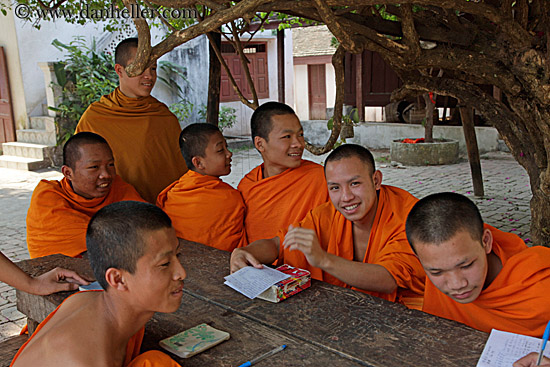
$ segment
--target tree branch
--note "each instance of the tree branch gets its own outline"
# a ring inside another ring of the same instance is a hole
[[[154,62],[149,60],[151,52],[151,39],[149,26],[144,18],[132,18],[138,33],[138,47],[134,61],[125,68],[129,76],[134,76],[139,75],[150,65]],[[130,12],[132,15],[132,8],[138,9],[138,15],[140,7],[135,0],[123,0],[124,5]]]
[[[327,4],[325,0],[314,0],[315,6],[320,16],[331,32],[338,40],[349,52],[354,53],[358,53],[362,52],[362,49],[349,33],[344,31],[341,26],[336,19],[332,11]]]
[[[226,72],[231,83],[233,88],[238,95],[242,103],[254,110],[258,107],[258,105],[250,102],[242,93],[235,80],[228,66],[223,57],[221,52],[211,34],[207,32],[207,36],[209,40],[210,44],[222,66]]]
[[[333,127],[331,131],[331,134],[326,144],[322,147],[313,145],[307,142],[306,143],[306,149],[310,152],[316,155],[320,155],[328,152],[333,149],[334,145],[338,139],[341,129],[341,123],[343,112],[343,107],[345,94],[344,85],[344,66],[345,50],[341,43],[332,57],[332,61],[335,71],[336,92],[334,109],[333,120]]]
[[[165,39],[153,47],[151,53],[151,62],[155,61],[161,56],[183,43],[188,41],[202,34],[213,31],[232,20],[237,18],[254,10],[261,4],[266,4],[266,0],[244,0],[229,8],[216,12],[215,17],[211,16],[198,23],[180,31],[175,32],[171,34]]]
[[[231,29],[237,48],[237,52],[239,56],[241,62],[241,66],[243,67],[248,84],[252,93],[253,104],[257,106],[259,105],[258,100],[257,94],[252,77],[251,76],[249,66],[250,62],[244,53],[242,44],[238,35],[234,21],[231,21]]]
[[[419,56],[421,51],[419,42],[419,38],[414,25],[413,17],[412,4],[405,4],[401,6],[402,23],[401,22],[404,39],[405,43],[409,49],[412,57],[410,58],[415,59]]]

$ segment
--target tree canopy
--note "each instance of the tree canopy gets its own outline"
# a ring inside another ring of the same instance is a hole
[[[229,2],[218,0],[142,0],[122,0],[125,8],[174,9],[197,9],[198,19],[192,24],[163,19],[171,33],[157,45],[152,45],[147,20],[143,18],[133,18],[139,37],[138,57],[127,71],[138,74],[150,63],[179,45],[201,34],[218,31],[224,25],[239,22],[235,35],[240,35],[247,30],[251,22],[265,19],[265,14],[276,13],[326,24],[340,44],[334,58],[337,78],[337,100],[335,114],[341,113],[343,78],[339,73],[343,52],[360,53],[364,50],[377,51],[403,80],[403,86],[392,94],[392,100],[431,92],[456,98],[462,106],[472,107],[497,129],[516,159],[528,171],[533,195],[531,203],[532,225],[531,232],[534,243],[548,245],[550,241],[550,117],[550,2],[545,0],[402,0],[398,2],[387,0],[247,0]],[[47,9],[79,6],[77,2],[65,0],[46,2],[39,0],[27,0],[26,4]],[[483,85],[494,86],[493,93],[484,92]],[[93,2],[94,6],[110,6],[111,2]]]

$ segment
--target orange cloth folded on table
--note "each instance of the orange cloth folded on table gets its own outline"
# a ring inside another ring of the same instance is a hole
[[[437,289],[431,281],[427,278],[423,311],[442,317],[458,321],[479,330],[490,332],[493,328],[504,331],[537,337],[541,337],[550,318],[550,248],[539,246],[527,247],[519,237],[510,233],[503,232],[486,224],[484,228],[489,228],[493,235],[492,251],[499,257],[502,263],[502,270],[488,287],[484,289],[475,301],[465,304],[458,303]]]
[[[75,193],[70,185],[69,181],[65,178],[60,181],[41,180],[33,192],[27,216],[27,243],[31,259],[38,257],[59,253],[69,256],[74,257],[86,251],[86,241],[85,236],[89,220],[99,209],[114,202],[131,200],[138,201],[144,201],[133,187],[122,180],[120,176],[115,176],[108,194],[100,198],[87,199]]]
[[[175,115],[171,113],[167,107],[152,96],[136,98],[128,98],[117,88],[111,94],[103,96],[100,101],[92,103],[82,116],[75,132],[89,131],[98,134],[107,140],[113,152],[117,173],[127,182],[134,186],[143,198],[154,204],[158,195],[163,189],[183,175],[188,170],[179,149],[178,141],[181,128]]]
[[[137,356],[139,355],[144,334],[144,326],[140,330],[129,339],[126,350],[126,356],[125,361],[123,365],[124,367],[129,366],[130,362]],[[35,331],[29,338],[21,347],[14,357],[10,365],[10,367],[14,364],[16,360],[25,348],[29,343],[51,319],[65,302],[71,297],[82,292],[78,292],[68,297],[53,311],[38,325]],[[134,365],[131,367],[136,367],[139,365]]]
[[[378,195],[378,203],[375,216],[363,262],[380,265],[387,269],[394,278],[398,286],[397,290],[390,294],[366,291],[356,288],[352,288],[384,299],[405,304],[410,308],[421,309],[425,280],[425,273],[419,261],[408,244],[405,231],[405,220],[411,208],[419,200],[404,190],[392,186],[382,185]],[[294,225],[315,230],[321,246],[327,252],[349,260],[354,260],[353,224],[337,211],[330,201],[314,209],[301,222]],[[330,274],[310,265],[303,253],[298,250],[291,251],[284,249],[283,242],[287,229],[279,231],[280,245],[279,263],[284,263],[310,271],[312,278],[345,287],[351,287]]]
[[[325,180],[323,167],[311,161],[303,160],[298,168],[288,169],[277,175],[266,178],[262,178],[263,164],[255,168],[240,181],[238,188],[242,194],[247,210],[245,225],[249,243],[261,239],[273,238],[281,228],[287,228],[290,224],[302,220],[308,212],[329,199],[327,187]]]
[[[177,181],[173,183],[160,193],[157,200],[157,205],[169,215],[178,237],[208,245],[226,251],[231,251],[237,247],[245,246],[247,242],[244,226],[245,208],[241,193],[217,177],[201,174],[190,170]]]

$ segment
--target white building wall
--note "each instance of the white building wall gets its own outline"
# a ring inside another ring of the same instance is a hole
[[[326,72],[326,92],[327,104],[327,108],[333,108],[335,103],[336,89],[335,76],[335,72],[334,67],[331,63],[327,63],[325,68]]]
[[[308,71],[307,65],[294,65],[294,97],[294,108],[296,113],[300,120],[309,120],[309,105],[308,82]]]
[[[33,27],[31,23],[15,18],[15,24],[16,36],[18,40],[19,48],[19,57],[21,65],[23,85],[25,93],[26,109],[28,116],[38,116],[43,114],[43,106],[46,97],[44,78],[42,70],[39,68],[38,63],[43,62],[58,61],[64,58],[65,53],[57,49],[51,44],[53,40],[57,38],[60,42],[67,44],[72,41],[74,36],[79,35],[83,37],[89,45],[93,37],[99,38],[103,32],[103,24],[72,25],[62,20],[43,22],[40,30]]]

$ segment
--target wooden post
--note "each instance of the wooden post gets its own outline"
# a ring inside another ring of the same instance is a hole
[[[364,121],[365,116],[364,116],[363,93],[363,57],[364,51],[363,53],[357,54],[355,59],[356,73],[356,106],[358,113],[359,121]]]
[[[219,121],[220,88],[221,82],[221,64],[216,55],[212,45],[209,44],[209,71],[208,92],[206,122],[217,126]],[[216,43],[218,49],[221,49],[221,33],[215,32],[211,32],[211,34]]]
[[[280,103],[285,103],[285,53],[284,49],[285,45],[284,39],[285,37],[284,30],[277,29],[277,54],[278,76],[278,99]]]
[[[484,196],[484,191],[482,173],[481,169],[479,152],[476,137],[473,114],[473,108],[467,107],[459,107],[463,127],[469,162],[470,162],[471,171],[475,196]]]

